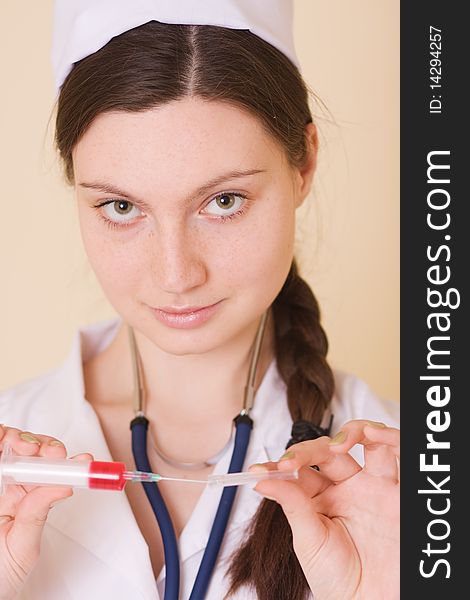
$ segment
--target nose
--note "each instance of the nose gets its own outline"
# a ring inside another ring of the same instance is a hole
[[[169,295],[178,296],[183,296],[193,289],[202,286],[207,280],[207,268],[204,258],[204,243],[197,234],[183,227],[173,227],[168,230],[160,232],[159,239],[153,251],[155,264],[153,270],[161,289]]]

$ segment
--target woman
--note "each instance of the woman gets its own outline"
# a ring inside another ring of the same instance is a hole
[[[134,464],[128,421],[132,419],[133,363],[143,378],[149,424],[148,456],[152,470],[170,475],[199,478],[226,471],[232,455],[232,419],[241,412],[255,339],[261,340],[254,390],[253,427],[244,465],[269,470],[289,445],[278,469],[300,469],[300,480],[258,483],[257,490],[239,488],[205,598],[301,599],[313,594],[315,598],[398,598],[398,434],[392,406],[380,402],[357,379],[332,372],[326,361],[327,344],[315,298],[298,273],[293,254],[295,215],[309,193],[316,166],[317,140],[305,86],[288,52],[246,29],[143,21],[77,61],[61,82],[55,136],[67,179],[75,188],[82,236],[91,265],[120,319],[84,330],[67,362],[56,371],[6,393],[1,398],[0,450],[8,442],[18,454],[64,456],[87,450],[96,458]],[[71,496],[71,489],[11,486],[0,502],[1,578],[0,598],[155,597],[174,584],[166,574],[163,542],[142,486],[127,486],[126,496],[104,492],[77,493],[50,512],[50,505]],[[160,484],[179,541],[181,565],[180,598],[190,598],[221,494],[198,484]],[[364,469],[348,454],[358,442],[366,448]]]

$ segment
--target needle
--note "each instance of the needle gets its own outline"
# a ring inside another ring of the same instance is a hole
[[[298,479],[298,471],[290,471],[267,470],[266,471],[246,472],[235,473],[216,475],[209,475],[207,479],[193,479],[165,476],[154,473],[148,473],[137,471],[128,471],[124,472],[124,478],[129,481],[152,482],[167,481],[189,483],[207,484],[213,486],[223,486],[223,487],[236,485],[253,484],[263,480],[287,480]]]

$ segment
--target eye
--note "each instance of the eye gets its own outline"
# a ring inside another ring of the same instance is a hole
[[[204,211],[210,214],[222,216],[222,217],[229,216],[238,212],[245,202],[245,196],[236,193],[224,192],[214,197],[207,205]]]
[[[137,208],[134,204],[126,200],[111,200],[100,205],[107,219],[115,223],[125,223],[129,222],[136,217],[140,216],[143,214],[141,210]]]

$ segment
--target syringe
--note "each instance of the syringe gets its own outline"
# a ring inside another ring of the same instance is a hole
[[[216,475],[209,475],[207,479],[191,479],[166,476],[155,473],[127,470],[124,462],[85,460],[73,460],[66,458],[59,458],[20,456],[13,454],[11,447],[6,444],[0,457],[0,495],[5,492],[5,486],[10,484],[23,485],[21,484],[39,485],[122,491],[127,482],[152,482],[167,481],[206,484],[213,486],[227,486],[251,484],[267,479],[298,479],[298,471],[266,471],[246,472]]]

